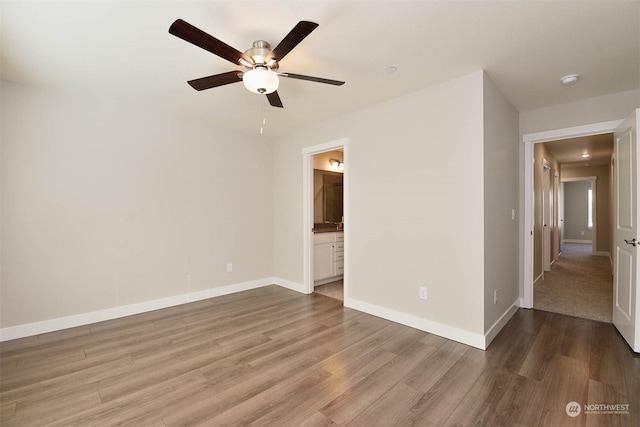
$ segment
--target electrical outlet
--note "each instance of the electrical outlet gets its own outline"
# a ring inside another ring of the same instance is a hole
[[[422,299],[427,300],[428,298],[427,288],[425,287],[421,287],[419,288],[420,292],[419,295],[420,299]]]
[[[228,263],[227,266],[226,271],[229,273],[233,271],[233,267],[232,263]]]
[[[497,304],[498,298],[498,291],[496,290],[494,290],[493,303],[496,304]]]

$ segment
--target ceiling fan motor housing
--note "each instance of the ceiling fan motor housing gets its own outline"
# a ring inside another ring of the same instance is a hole
[[[258,40],[253,42],[252,48],[251,48],[244,52],[253,59],[256,67],[261,66],[265,66],[271,70],[276,71],[278,68],[278,62],[274,59],[270,60],[268,64],[264,61],[271,51],[271,47],[269,43],[263,40]]]

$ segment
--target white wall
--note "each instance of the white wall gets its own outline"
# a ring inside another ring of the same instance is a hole
[[[297,283],[303,283],[302,166],[302,148],[347,137],[349,141],[348,162],[348,215],[345,219],[348,239],[345,263],[349,292],[346,301],[397,313],[416,319],[481,336],[484,332],[483,321],[484,218],[483,171],[483,72],[479,71],[464,77],[362,110],[276,140],[274,144],[274,230],[275,252],[274,267],[276,276]],[[418,298],[418,286],[428,286],[429,298],[426,302]]]
[[[2,80],[1,103],[2,128],[1,132],[2,256],[0,324],[3,328],[117,307],[270,277],[273,270],[272,248],[273,234],[272,152],[270,143],[262,138],[236,134],[132,105],[106,103],[102,100],[31,89]],[[233,273],[226,273],[227,262],[233,262]]]
[[[520,113],[520,135],[596,123],[626,118],[634,110],[640,106],[640,90],[633,90],[588,99]]]
[[[518,112],[501,93],[485,73],[484,80],[484,264],[484,311],[485,333],[519,300],[518,255],[519,228],[518,216],[519,195],[518,191],[519,157],[518,136]],[[494,291],[498,292],[497,304],[494,304]]]

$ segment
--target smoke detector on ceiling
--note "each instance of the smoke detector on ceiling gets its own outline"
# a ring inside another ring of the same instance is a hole
[[[567,75],[561,78],[561,81],[563,85],[568,86],[573,84],[576,83],[579,77],[579,75],[577,74],[569,74],[571,75]]]

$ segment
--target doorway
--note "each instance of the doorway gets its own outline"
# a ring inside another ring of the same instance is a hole
[[[535,159],[542,159],[542,165],[534,169],[534,193],[539,192],[534,204],[541,204],[541,217],[534,222],[542,226],[541,238],[534,241],[534,254],[542,253],[542,267],[534,268],[534,308],[600,321],[611,322],[613,285],[610,257],[610,235],[611,225],[609,213],[612,209],[610,194],[610,165],[613,152],[613,134],[605,134],[541,143],[534,147]],[[602,193],[601,207],[597,200],[596,191],[598,187]],[[599,230],[596,213],[599,209],[601,215],[601,226]],[[598,231],[604,238],[597,244]],[[559,177],[562,184],[558,186]],[[559,217],[560,210],[564,216]],[[556,208],[560,204],[562,209]]]
[[[303,165],[303,242],[304,246],[303,255],[304,288],[308,294],[315,293],[315,285],[331,285],[319,290],[325,295],[343,301],[348,293],[348,226],[348,193],[348,154],[348,139],[346,138],[302,149]],[[318,181],[324,175],[328,175],[327,185],[322,184],[318,187]],[[335,212],[341,206],[337,198],[340,192],[342,196],[341,204],[342,216]],[[341,174],[341,186],[335,179],[336,174]],[[325,280],[316,281],[320,274]],[[329,194],[325,194],[325,189],[330,190]],[[342,155],[331,155],[338,152]],[[323,169],[327,172],[317,172]],[[317,220],[322,216],[322,221]]]
[[[522,272],[523,292],[521,302],[521,307],[534,308],[534,280],[538,277],[535,273],[535,265],[534,258],[535,254],[534,243],[536,236],[540,234],[542,224],[535,224],[534,163],[534,145],[552,141],[565,141],[574,138],[597,135],[609,134],[613,133],[623,120],[612,121],[530,134],[523,136],[525,162],[523,179],[524,183],[523,240],[523,267]],[[562,227],[559,220],[558,227]]]

